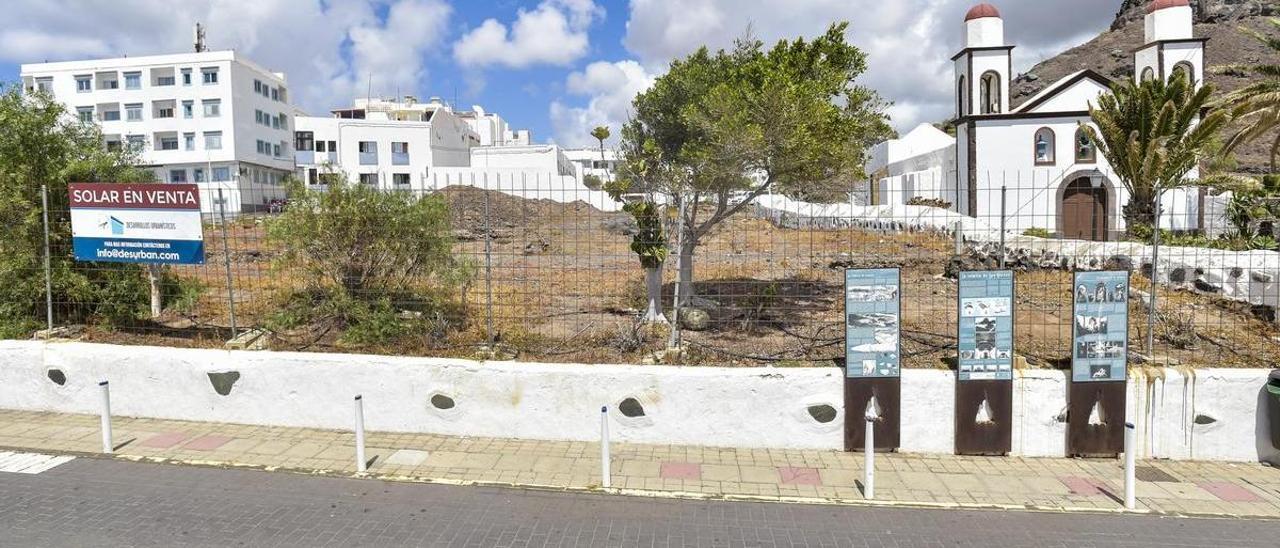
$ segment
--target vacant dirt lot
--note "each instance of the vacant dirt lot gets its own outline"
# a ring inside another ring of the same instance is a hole
[[[443,191],[451,205],[458,252],[471,258],[479,269],[476,279],[465,289],[466,317],[452,318],[448,333],[412,338],[382,347],[343,347],[336,344],[336,333],[283,333],[273,339],[273,348],[471,357],[488,338],[489,302],[499,353],[522,359],[594,363],[641,363],[666,346],[668,329],[640,327],[636,322],[644,302],[641,269],[629,248],[628,215],[602,212],[584,204],[529,200],[456,186]],[[900,266],[903,275],[902,322],[905,364],[917,368],[949,368],[955,348],[956,283],[943,275],[953,252],[951,240],[935,234],[913,233],[888,235],[857,229],[823,230],[781,229],[746,212],[722,224],[699,248],[695,264],[697,302],[712,318],[705,331],[683,330],[686,353],[667,362],[718,365],[814,365],[839,363],[843,356],[842,289],[844,268]],[[1156,353],[1185,365],[1255,367],[1280,363],[1280,333],[1276,325],[1252,317],[1247,307],[1210,296],[1162,289]],[[1059,271],[1016,272],[1016,352],[1038,367],[1065,367],[1069,361],[1071,273]],[[177,269],[178,274],[202,280],[207,289],[192,314],[170,314],[150,329],[132,332],[90,330],[91,340],[217,347],[224,339],[229,316],[221,225],[206,229],[207,265]],[[300,287],[307,274],[274,262],[277,253],[265,240],[263,218],[245,217],[227,226],[238,325],[261,326],[283,293]],[[1147,324],[1144,306],[1136,299],[1131,300],[1131,348],[1142,348]],[[667,268],[664,298],[669,310],[674,286],[674,268]],[[1133,288],[1149,292],[1149,284],[1135,272]],[[485,234],[493,235],[487,262]]]

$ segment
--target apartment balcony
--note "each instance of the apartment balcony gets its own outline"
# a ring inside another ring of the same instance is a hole
[[[378,163],[378,156],[377,152],[364,152],[360,153],[358,159],[359,165],[369,165],[376,166]]]
[[[401,166],[405,166],[410,165],[410,159],[408,153],[398,153],[392,152],[392,165]]]

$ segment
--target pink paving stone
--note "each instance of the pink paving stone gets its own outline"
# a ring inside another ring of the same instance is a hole
[[[1263,499],[1251,491],[1241,486],[1226,482],[1202,482],[1197,485],[1222,500],[1228,502],[1263,502]]]
[[[1058,478],[1061,482],[1069,488],[1072,494],[1088,496],[1102,495],[1104,486],[1096,481],[1089,478],[1068,476]]]
[[[701,469],[700,465],[695,463],[675,462],[663,462],[660,467],[660,477],[664,479],[697,480],[701,480]]]
[[[157,435],[143,441],[138,445],[146,447],[166,449],[174,446],[184,441],[190,437],[186,434],[181,432],[170,432]]]
[[[184,446],[185,449],[201,451],[212,451],[235,439],[230,437],[211,435],[207,435],[194,440]]]
[[[815,485],[821,485],[821,480],[818,470],[814,468],[778,467],[779,472],[782,484]]]

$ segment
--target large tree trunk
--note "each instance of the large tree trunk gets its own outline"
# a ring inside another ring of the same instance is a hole
[[[1144,193],[1131,195],[1130,200],[1123,206],[1123,213],[1127,226],[1129,232],[1133,232],[1137,225],[1141,225],[1149,227],[1153,227],[1155,220],[1155,213],[1154,198]]]
[[[661,266],[654,268],[645,268],[645,281],[647,296],[647,306],[645,314],[642,318],[642,322],[650,323],[667,324],[668,322],[662,311],[661,301],[662,281],[663,268]]]
[[[163,302],[162,303],[161,269],[160,265],[151,264],[147,266],[148,279],[150,288],[150,301],[151,317],[156,318],[161,315]]]
[[[691,300],[695,295],[693,284],[694,270],[693,258],[697,243],[696,239],[686,234],[679,251],[678,287],[679,297],[678,306],[687,306]]]

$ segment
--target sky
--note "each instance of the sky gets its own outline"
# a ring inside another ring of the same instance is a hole
[[[477,105],[503,116],[512,127],[532,129],[535,141],[572,146],[595,145],[589,129],[605,124],[615,131],[628,118],[631,97],[650,86],[672,61],[703,47],[725,48],[748,29],[768,44],[783,39],[821,34],[832,22],[849,21],[848,39],[868,53],[868,71],[857,82],[874,89],[893,104],[888,110],[895,128],[904,133],[919,123],[944,120],[951,111],[951,55],[960,49],[963,16],[974,0],[181,0],[6,0],[0,27],[0,81],[17,81],[22,63],[190,51],[194,22],[206,24],[209,49],[236,49],[270,70],[286,72],[294,102],[312,115],[323,115],[359,95],[439,97],[463,111]],[[994,2],[1005,19],[1006,41],[1015,45],[1015,73],[1088,39],[1108,27],[1122,0],[1003,0]]]

